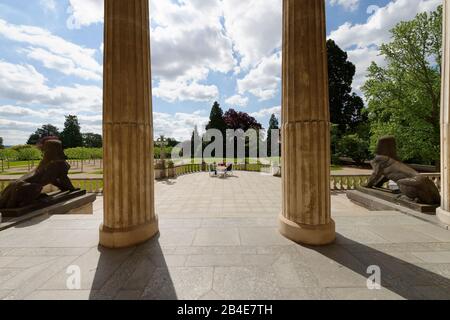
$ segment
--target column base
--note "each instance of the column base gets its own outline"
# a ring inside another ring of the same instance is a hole
[[[436,214],[439,220],[443,223],[448,226],[450,226],[450,212],[447,211],[441,208],[439,208],[436,210]]]
[[[336,238],[335,227],[335,223],[332,219],[330,224],[324,225],[315,226],[305,225],[301,225],[287,219],[281,214],[279,220],[280,220],[279,229],[280,233],[287,238],[297,243],[301,244],[317,246],[321,246],[330,244],[334,242]]]
[[[131,247],[145,242],[149,240],[155,236],[159,232],[158,219],[155,220],[155,221],[129,229],[110,229],[106,227],[102,224],[100,227],[100,245],[104,247],[113,249]]]

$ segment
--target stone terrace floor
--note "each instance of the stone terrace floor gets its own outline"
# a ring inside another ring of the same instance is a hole
[[[225,179],[211,178],[205,173],[183,176],[175,180],[156,183],[157,209],[160,219],[160,236],[138,247],[115,251],[98,248],[98,227],[102,219],[102,198],[97,199],[94,216],[56,216],[39,218],[0,233],[0,298],[7,299],[264,299],[450,299],[450,232],[423,221],[394,212],[370,212],[349,202],[343,194],[333,195],[333,216],[337,224],[338,239],[334,245],[318,248],[297,245],[280,236],[277,231],[277,217],[280,212],[281,190],[281,179],[253,173],[237,172],[236,176]],[[372,265],[378,265],[382,271],[382,290],[367,290],[367,268]],[[67,289],[67,268],[73,264],[81,268],[81,290],[71,291]]]

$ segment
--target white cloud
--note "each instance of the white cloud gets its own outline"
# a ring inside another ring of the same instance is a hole
[[[88,26],[92,24],[99,23],[103,21],[104,9],[103,10],[104,0],[69,0],[69,7],[67,11],[70,15],[68,19],[66,24],[69,29],[80,29],[81,27]]]
[[[250,71],[244,78],[237,81],[238,89],[239,94],[245,94],[247,91],[251,93],[262,101],[274,98],[279,91],[279,88],[281,80],[281,53],[279,52],[267,58],[263,58],[260,64]]]
[[[233,71],[237,74],[245,72],[243,78],[238,81],[238,94],[250,92],[262,100],[270,99],[278,93],[279,73],[270,75],[262,70],[281,46],[282,24],[282,0],[231,0],[221,1],[181,0],[176,2],[169,0],[152,0],[150,13],[152,21],[152,56],[154,80],[162,86],[155,89],[158,96],[169,101],[206,100],[214,95],[217,88],[206,84],[210,72],[226,73]],[[350,59],[354,59],[357,69],[354,88],[358,91],[365,78],[367,66],[373,61],[383,62],[376,54],[378,45],[389,40],[389,30],[399,21],[412,19],[417,13],[435,9],[443,0],[393,0],[383,7],[371,5],[367,9],[370,16],[366,23],[358,24],[346,23],[330,33],[330,37],[349,53]],[[103,0],[70,0],[70,19],[76,28],[103,21]],[[360,0],[329,0],[330,5],[339,5],[350,11],[356,10],[360,4]],[[180,87],[179,91],[184,92],[195,87],[195,94],[184,94],[177,100],[169,91],[175,87]],[[233,53],[239,58],[238,63],[233,57]]]
[[[375,11],[368,19],[366,23],[360,24],[345,23],[336,30],[330,33],[330,37],[334,40],[341,46],[345,48],[349,48],[356,45],[358,47],[366,47],[372,45],[379,45],[390,40],[390,30],[399,22],[413,19],[420,12],[435,10],[439,4],[442,4],[442,0],[397,0],[391,2]]]
[[[360,0],[331,0],[329,1],[332,6],[335,5],[339,5],[343,7],[347,10],[351,11],[355,11],[359,6],[359,4]]]
[[[257,112],[251,113],[251,116],[257,119],[263,119],[267,117],[269,117],[273,114],[275,114],[279,119],[281,116],[281,106],[274,106],[276,107],[266,108],[262,109]]]
[[[247,106],[249,101],[248,97],[246,97],[239,95],[236,95],[232,96],[227,99],[226,99],[225,103],[231,106],[245,107]]]
[[[28,58],[41,62],[42,62],[43,66],[49,69],[56,70],[66,75],[71,76],[75,76],[85,80],[89,80],[102,81],[102,72],[96,72],[86,69],[77,66],[75,62],[71,59],[66,57],[54,54],[46,49],[30,47],[22,51],[26,53]]]
[[[164,113],[154,113],[154,130],[155,136],[162,135],[173,137],[181,141],[181,140],[190,139],[190,138],[195,126],[199,128],[200,134],[208,122],[209,121],[208,117],[202,115],[206,111],[198,111],[191,114],[183,113],[176,113],[175,115]]]
[[[348,51],[348,56],[350,61],[356,65],[357,71],[353,80],[353,88],[359,93],[362,86],[365,83],[366,79],[367,70],[372,62],[376,62],[378,65],[383,66],[385,65],[384,57],[380,55],[377,47],[372,46],[370,47],[366,47],[354,49]]]
[[[74,112],[78,117],[81,126],[82,132],[87,132],[102,133],[102,114],[84,114],[74,110],[66,110],[54,108],[48,109],[43,109],[31,108],[14,105],[0,105],[0,134],[5,140],[5,145],[13,145],[25,143],[31,134],[38,128],[45,124],[51,124],[62,130],[64,123],[65,116]]]
[[[94,57],[97,51],[96,49],[85,48],[53,34],[47,30],[38,27],[23,25],[10,24],[4,20],[0,19],[0,35],[10,40],[28,45],[30,46],[23,50],[31,58],[42,62],[44,66],[69,75],[75,75],[87,79],[100,80],[102,75],[103,68]]]
[[[186,0],[175,2],[168,0],[153,0],[150,11],[152,23],[151,37],[152,47],[152,75],[157,85],[154,91],[155,95],[170,102],[177,101],[207,101],[218,96],[218,87],[205,84],[210,72],[227,73],[234,70],[236,62],[233,56],[232,41],[225,33],[221,22],[222,12],[222,2],[218,0],[201,1],[197,0]],[[71,27],[78,28],[103,21],[103,0],[70,0],[70,15],[68,23]]]
[[[47,109],[33,109],[31,108],[13,105],[2,105],[0,108],[0,116],[5,117],[23,118],[44,119],[48,122],[61,123],[65,116],[69,114],[71,110],[66,110],[54,108]],[[78,114],[79,120],[83,123],[85,122],[91,125],[102,125],[102,114]]]
[[[27,121],[23,121],[0,118],[0,136],[4,138],[4,145],[12,145],[25,144],[29,137],[37,128],[41,127],[44,123],[35,122]]]
[[[1,118],[0,120],[0,125],[1,129],[0,132],[0,136],[4,138],[4,145],[9,146],[17,145],[26,143],[29,137],[30,133],[23,131],[15,129],[8,129],[4,124]],[[10,128],[12,123],[8,123]]]
[[[94,112],[100,112],[102,104],[102,90],[100,87],[75,84],[74,86],[63,86],[51,87],[47,85],[47,79],[32,66],[27,64],[13,64],[0,60],[0,70],[3,70],[0,74],[0,98],[7,99],[20,103],[31,105],[52,106],[68,110],[72,110]]]
[[[214,85],[206,85],[200,84],[196,82],[178,81],[160,81],[158,86],[153,89],[153,95],[168,102],[185,101],[209,102],[215,100],[219,95],[219,89]]]
[[[223,2],[223,7],[225,26],[227,33],[233,41],[235,50],[239,53],[242,59],[240,65],[245,69],[256,66],[266,57],[271,55],[276,50],[281,47],[282,29],[282,0],[248,0],[244,1],[240,0],[227,0]]]
[[[20,106],[6,105],[2,105],[4,106],[0,106],[0,116],[5,117],[23,117],[27,116],[42,117],[40,116],[46,113],[47,113],[46,110],[37,111],[29,108],[19,107]]]
[[[4,119],[0,119],[0,134],[4,139],[4,145],[12,145],[25,144],[31,134],[35,132],[35,130],[41,127],[45,124],[51,123],[61,130],[62,130],[64,122],[64,117],[62,116],[56,122],[52,122],[44,120],[40,121],[23,121]],[[102,132],[102,126],[94,122],[89,122],[84,119],[83,116],[77,115],[80,121],[82,132],[91,132],[99,134],[103,133]]]
[[[360,91],[360,86],[364,83],[367,73],[367,68],[372,61],[382,64],[384,60],[378,56],[378,48],[382,43],[386,43],[390,41],[390,30],[399,22],[413,19],[418,13],[435,10],[438,5],[442,4],[442,0],[393,0],[383,7],[369,6],[367,11],[370,15],[366,22],[361,24],[353,24],[349,22],[342,25],[337,29],[330,33],[329,38],[333,39],[340,47],[348,52],[349,58],[356,66],[356,73],[354,87],[356,91]]]
[[[152,32],[151,36],[152,46],[152,67],[153,77],[158,84],[154,91],[157,96],[168,101],[210,101],[218,96],[219,92],[218,87],[204,84],[210,72],[228,73],[234,69],[236,62],[233,56],[232,43],[223,30],[221,22],[221,2],[217,0],[201,1],[188,0],[175,3],[169,0],[158,0],[151,3]]]
[[[45,124],[50,123],[62,130],[64,122],[64,116],[67,112],[52,109],[39,111],[24,107],[7,105],[5,106],[0,106],[0,135],[5,139],[4,143],[7,145],[23,144],[35,130]],[[202,110],[190,114],[186,113],[181,113],[171,114],[154,112],[154,136],[163,135],[181,140],[189,139],[195,126],[198,126],[200,133],[202,133],[209,119],[206,115],[206,111]],[[77,114],[81,125],[82,132],[87,132],[102,133],[102,116],[99,114]],[[5,119],[6,117],[14,117],[22,119],[18,120]],[[33,116],[33,121],[21,120],[28,119]]]
[[[181,0],[176,2],[169,0],[150,0],[150,13],[153,26],[158,26],[162,29],[154,28],[152,37],[159,37],[154,32],[167,31],[160,34],[174,45],[190,44],[200,51],[202,46],[197,46],[202,35],[199,31],[207,32],[203,35],[208,37],[208,32],[215,32],[214,42],[218,43],[218,39],[224,36],[234,44],[236,50],[242,57],[242,66],[249,67],[258,64],[264,56],[272,54],[274,50],[281,46],[282,11],[282,0],[248,0],[244,1],[238,0]],[[70,28],[79,28],[103,21],[103,0],[70,0],[69,11],[70,16],[67,23]],[[222,25],[222,17],[224,22],[226,31],[224,32]],[[197,41],[191,42],[197,36]],[[189,37],[184,40],[182,36]],[[172,41],[176,38],[180,41]]]
[[[380,9],[380,7],[376,5],[369,5],[367,8],[366,13],[370,15],[374,13],[378,10]]]
[[[56,0],[41,0],[39,1],[40,5],[44,8],[44,11],[48,11],[55,12],[57,4],[56,5]]]
[[[18,121],[5,119],[0,119],[0,126],[3,130],[26,131],[32,130],[32,128],[37,129],[37,127],[33,127],[37,124],[33,122]]]

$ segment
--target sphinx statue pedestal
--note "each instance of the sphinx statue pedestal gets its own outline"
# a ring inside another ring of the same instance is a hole
[[[435,215],[436,211],[440,204],[440,194],[436,185],[428,178],[420,174],[410,167],[398,160],[395,137],[384,137],[379,140],[375,158],[371,163],[374,171],[366,186],[358,188],[356,191],[349,191],[347,195],[349,199],[371,210],[377,211],[392,210],[402,211],[409,214],[413,211],[422,214]],[[385,185],[391,181],[395,182],[398,186],[398,190],[392,190],[385,188]]]
[[[355,190],[347,191],[347,197],[352,201],[372,211],[402,211],[400,207],[407,209],[406,211],[412,210],[420,214],[435,215],[439,205],[431,205],[423,204],[409,200],[408,198],[403,196],[399,193],[392,193],[381,190],[363,187],[359,187]]]
[[[57,201],[52,204],[48,202],[44,207],[34,207],[34,209],[27,208],[9,209],[8,210],[2,209],[0,215],[0,231],[13,227],[26,221],[40,217],[69,214],[78,215],[89,215],[93,214],[93,204],[96,200],[97,196],[94,194],[87,194],[83,191],[77,191],[72,193],[72,195],[68,194],[64,196],[59,196]]]
[[[0,230],[7,228],[27,220],[43,215],[75,213],[93,214],[93,203],[96,199],[96,195],[88,194],[84,191],[75,188],[72,184],[68,176],[70,166],[66,161],[61,142],[55,138],[48,138],[38,145],[43,152],[43,158],[38,167],[30,173],[13,182],[4,190],[0,194],[0,212],[2,219],[0,226]],[[46,189],[49,185],[54,187],[57,191],[47,193]]]

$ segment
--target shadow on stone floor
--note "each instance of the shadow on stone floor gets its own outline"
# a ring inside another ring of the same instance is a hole
[[[25,221],[14,226],[14,228],[18,229],[27,228],[42,224],[43,223],[47,220],[51,218],[51,215],[45,214],[34,218],[33,218],[30,220]]]
[[[369,279],[368,268],[371,266],[377,266],[381,268],[381,286],[408,300],[446,300],[450,299],[450,279],[428,270],[385,253],[356,242],[343,236],[338,234],[340,241],[345,242],[345,245],[334,245],[319,248],[315,247],[307,247],[313,250],[360,275]],[[344,248],[350,255],[342,254],[335,248]]]
[[[177,184],[177,183],[176,179],[161,179],[163,180],[158,180],[157,182],[165,185],[172,186],[176,184]]]
[[[117,250],[112,250],[99,247],[100,256],[92,285],[90,300],[110,300],[114,299],[127,300],[135,300],[140,299],[147,300],[176,300],[177,296],[163,252],[159,243],[159,234],[152,239],[145,243],[139,246],[127,249]]]

